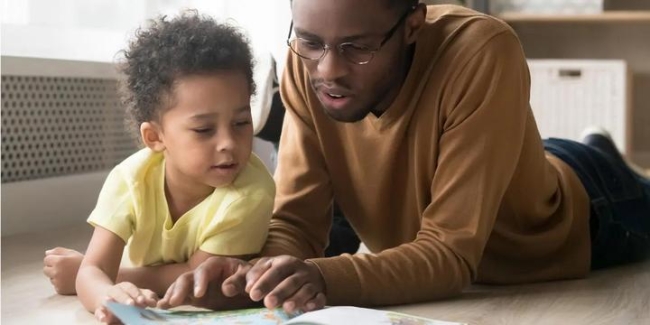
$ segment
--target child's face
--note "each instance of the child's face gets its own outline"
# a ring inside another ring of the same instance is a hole
[[[220,187],[230,184],[249,161],[252,146],[253,130],[250,108],[250,91],[248,81],[243,73],[236,71],[222,71],[206,75],[191,75],[178,79],[174,87],[174,104],[162,114],[160,137],[164,145],[167,178],[190,185],[206,185],[210,187]]]

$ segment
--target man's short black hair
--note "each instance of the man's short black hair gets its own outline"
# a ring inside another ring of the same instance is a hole
[[[404,12],[410,8],[416,6],[419,2],[419,0],[383,0],[386,6],[387,6],[391,9],[393,9],[400,12]],[[293,2],[293,0],[290,0],[291,5]]]
[[[125,77],[122,87],[122,96],[126,109],[129,124],[138,135],[141,123],[157,120],[162,112],[173,103],[173,85],[181,77],[198,74],[208,74],[226,70],[241,71],[247,78],[252,95],[256,89],[253,79],[253,59],[251,50],[246,37],[233,26],[218,23],[212,18],[200,15],[194,10],[184,12],[172,19],[162,16],[152,20],[147,28],[139,28],[124,53],[124,60],[120,67]]]

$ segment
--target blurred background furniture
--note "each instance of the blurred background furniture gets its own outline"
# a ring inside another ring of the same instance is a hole
[[[624,60],[628,67],[631,87],[629,95],[630,99],[629,135],[629,147],[626,154],[631,160],[645,168],[650,170],[650,95],[650,23],[650,0],[603,0],[603,12],[588,14],[537,14],[514,12],[492,13],[511,25],[518,34],[528,59]],[[491,0],[473,0],[474,4],[482,8],[489,8]]]
[[[529,59],[547,59],[558,60],[565,59],[588,60],[625,60],[629,73],[629,124],[625,132],[628,138],[625,150],[627,158],[645,168],[650,170],[650,94],[650,40],[650,0],[579,0],[573,1],[555,0],[551,1],[533,0],[464,0],[464,4],[477,10],[494,15],[511,25],[521,40],[525,53]],[[537,10],[525,12],[490,12],[490,9],[501,9],[506,1],[519,7],[523,4],[531,8],[537,6]],[[592,3],[602,3],[601,12],[594,11],[592,5],[589,10],[580,12],[573,4],[580,4],[586,1]],[[457,3],[457,0],[424,0],[425,3]],[[571,10],[558,10],[564,5]],[[540,8],[544,3],[548,8]]]

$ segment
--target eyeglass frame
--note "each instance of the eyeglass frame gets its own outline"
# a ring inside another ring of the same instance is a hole
[[[370,58],[366,61],[360,62],[351,61],[348,57],[343,54],[344,52],[343,46],[348,45],[356,45],[352,42],[347,42],[341,43],[335,46],[334,47],[337,48],[338,53],[342,55],[351,63],[359,65],[365,65],[372,61],[375,55],[391,38],[410,14],[415,10],[417,6],[412,6],[401,16],[393,27],[385,33],[384,37],[377,48],[369,51]],[[311,58],[305,57],[300,54],[290,45],[293,40],[302,40],[309,41],[299,37],[291,38],[293,30],[293,19],[290,24],[290,28],[287,40],[287,45],[291,50],[293,52],[301,58],[312,61],[320,61],[326,55],[327,51],[334,48],[327,44],[322,44],[322,54],[317,58]]]

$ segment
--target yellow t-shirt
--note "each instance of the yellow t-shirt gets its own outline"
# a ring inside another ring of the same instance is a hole
[[[124,253],[123,262],[129,262],[133,266],[145,266],[176,262],[185,262],[199,249],[211,254],[233,256],[259,253],[266,239],[275,193],[275,186],[271,175],[258,157],[253,153],[247,165],[229,186],[214,189],[213,193],[187,212],[173,225],[164,190],[164,155],[145,148],[127,158],[110,172],[100,193],[96,206],[87,221],[94,226],[100,226],[116,234],[127,243]]]

